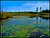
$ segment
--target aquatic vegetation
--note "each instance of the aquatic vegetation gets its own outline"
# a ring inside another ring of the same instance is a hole
[[[26,37],[34,38],[32,37],[36,38],[40,38],[45,37],[45,38],[49,36],[49,32],[48,27],[47,25],[49,24],[46,24],[48,21],[45,23],[43,22],[46,22],[42,20],[41,22],[38,20],[33,19],[35,18],[31,19],[33,18],[29,19],[31,18],[23,18],[23,16],[20,20],[20,18],[13,19],[6,22],[5,23],[2,27],[1,25],[1,36],[3,36],[4,38],[4,36],[8,38],[12,37],[16,38],[15,37],[21,38],[19,37],[23,37],[28,38]]]

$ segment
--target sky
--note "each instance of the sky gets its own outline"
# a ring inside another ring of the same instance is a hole
[[[36,7],[38,7],[38,11],[40,11],[40,7],[42,7],[42,10],[44,10],[48,9],[49,11],[49,1],[1,1],[1,10],[3,10],[3,12],[12,12],[25,11],[31,11],[36,12]]]

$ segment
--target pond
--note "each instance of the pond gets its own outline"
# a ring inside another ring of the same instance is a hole
[[[2,21],[1,22],[1,32],[0,36],[5,37],[36,37],[34,38],[38,37],[42,37],[46,38],[47,37],[48,38],[49,36],[49,18],[48,20],[40,18],[41,17],[36,17],[30,18],[26,16],[17,16],[19,17],[14,17],[10,19]]]

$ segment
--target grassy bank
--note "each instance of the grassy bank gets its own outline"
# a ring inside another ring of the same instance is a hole
[[[50,13],[38,13],[34,12],[36,13],[32,12],[18,12],[20,13],[16,12],[3,12],[1,13],[0,14],[0,18],[3,19],[13,18],[13,16],[27,16],[32,18],[33,17],[40,17],[45,18],[49,18],[49,15]]]

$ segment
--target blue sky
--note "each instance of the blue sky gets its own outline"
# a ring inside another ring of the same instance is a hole
[[[49,2],[47,1],[1,1],[1,10],[3,10],[5,12],[12,12],[25,11],[34,11],[35,12],[36,11],[36,7],[38,7],[38,11],[41,11],[39,9],[41,6],[43,11],[44,10],[48,9],[49,11]]]

